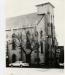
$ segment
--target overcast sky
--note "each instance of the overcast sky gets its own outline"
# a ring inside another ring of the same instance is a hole
[[[18,16],[21,15],[31,13],[38,11],[37,10],[35,6],[36,5],[41,3],[50,2],[55,6],[54,10],[55,20],[55,24],[56,36],[59,43],[59,45],[64,45],[64,26],[65,28],[64,23],[64,0],[5,0],[5,14],[7,18],[10,17]]]

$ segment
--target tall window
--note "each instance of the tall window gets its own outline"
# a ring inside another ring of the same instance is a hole
[[[16,38],[14,37],[16,36],[14,32],[12,35],[12,38]]]
[[[41,48],[41,53],[43,53],[43,42],[42,41],[40,42]],[[43,33],[42,29],[40,32],[40,37],[42,40]]]
[[[52,14],[51,17],[51,23],[53,19],[52,18]]]
[[[15,50],[16,48],[15,36],[14,32],[12,35],[12,50]]]
[[[42,41],[40,42],[41,46],[41,53],[43,53],[43,42]]]
[[[38,37],[38,33],[39,32],[35,31],[35,36]]]
[[[27,49],[31,49],[31,45],[29,37],[30,37],[30,33],[31,32],[27,31],[26,36],[26,47]]]
[[[35,42],[38,42],[38,32],[36,30],[34,35],[35,35],[34,39],[35,37]]]
[[[12,50],[15,50],[16,48],[16,44],[14,38],[12,41]]]
[[[53,16],[53,24],[54,22],[54,14]]]
[[[51,36],[51,24],[48,24],[48,30],[47,33],[48,31],[48,36]]]
[[[43,35],[43,31],[41,29],[40,34],[41,39]]]

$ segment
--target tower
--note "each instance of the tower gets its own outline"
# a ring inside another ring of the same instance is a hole
[[[54,40],[53,39],[55,35],[54,24],[54,6],[49,2],[47,3],[37,5],[37,14],[41,15],[45,14],[46,16],[45,21],[46,22],[45,25],[46,30],[45,28],[46,32],[46,37],[47,35],[46,40],[46,42],[45,47],[46,45],[45,50],[45,63],[48,64],[52,64],[52,60],[53,56],[52,55],[53,51],[52,53],[53,48],[53,44]],[[48,63],[48,61],[49,61],[49,62]]]
[[[49,2],[45,3],[36,5],[37,9],[37,14],[44,14],[48,15],[48,22],[51,23],[51,22],[54,23],[54,6]]]

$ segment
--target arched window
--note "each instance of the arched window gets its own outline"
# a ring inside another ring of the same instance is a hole
[[[47,33],[49,37],[51,34],[51,24],[48,23],[48,26]]]
[[[30,32],[28,31],[27,30],[26,37],[29,37],[30,36]]]
[[[38,36],[38,32],[36,30],[35,35],[37,38]]]
[[[31,45],[29,37],[30,37],[30,33],[31,32],[27,31],[26,36],[26,47],[27,49],[31,49]]]
[[[12,50],[15,50],[16,48],[16,44],[14,39],[12,39]]]
[[[14,32],[12,35],[12,38],[16,38],[14,37],[16,36]]]
[[[41,29],[40,33],[40,37],[41,39],[43,35],[43,31]]]
[[[14,32],[12,35],[12,50],[15,50],[16,48],[16,41],[15,43],[16,39],[15,41],[16,34]]]
[[[41,53],[43,53],[43,42],[42,41],[40,42],[41,46]]]
[[[52,20],[52,14],[51,17],[51,24],[52,22],[53,18]]]
[[[54,22],[54,14],[53,16],[53,24]]]

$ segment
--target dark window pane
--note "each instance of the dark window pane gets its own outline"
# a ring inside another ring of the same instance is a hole
[[[43,42],[41,42],[41,53],[43,53]]]
[[[16,62],[16,55],[14,53],[12,56],[12,63]]]
[[[41,29],[40,34],[41,39],[43,35],[43,31]]]
[[[30,33],[31,32],[27,31],[26,36],[26,47],[27,49],[31,49],[31,45],[29,37],[30,37]]]
[[[14,40],[12,40],[12,50],[15,50],[16,48],[16,44]]]

